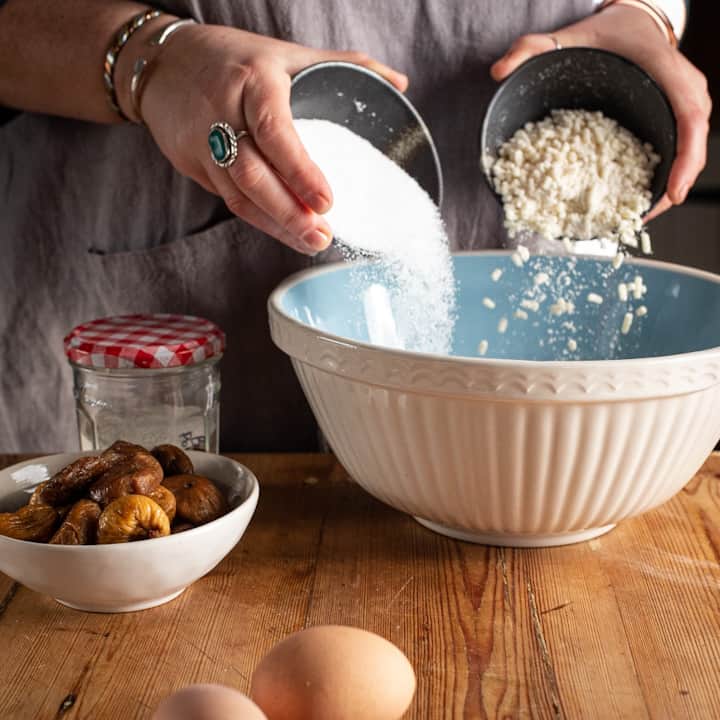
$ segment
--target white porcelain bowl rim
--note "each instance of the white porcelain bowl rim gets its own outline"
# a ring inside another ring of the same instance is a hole
[[[552,361],[519,360],[456,356],[443,356],[382,347],[331,333],[308,325],[289,315],[282,307],[283,298],[290,289],[308,278],[332,272],[347,263],[339,262],[297,272],[286,279],[269,295],[268,306],[271,334],[276,345],[294,359],[330,373],[367,383],[409,391],[444,395],[477,396],[493,395],[496,399],[523,399],[566,401],[601,401],[673,396],[696,392],[720,383],[720,347],[687,353],[646,358],[604,360]],[[633,258],[629,264],[669,270],[720,284],[720,276],[704,271],[661,261]],[[466,251],[455,255],[508,256],[513,251]]]
[[[243,507],[258,500],[259,494],[259,484],[257,478],[250,469],[234,460],[225,456],[219,456],[232,463],[242,470],[243,477],[250,481],[250,486],[244,492],[245,497],[230,511],[218,519],[182,532],[158,538],[154,538],[132,543],[125,543],[94,545],[52,545],[48,543],[31,543],[35,545],[41,545],[50,552],[62,553],[73,552],[81,552],[99,554],[106,554],[116,552],[127,552],[129,547],[141,551],[145,543],[153,542],[153,548],[160,548],[162,543],[169,544],[191,536],[199,537],[205,534],[215,532],[224,525],[234,522],[235,516],[240,514]],[[89,452],[59,453],[29,459],[2,469],[3,474],[12,472],[29,465],[36,464],[46,464],[60,457],[68,457],[68,463],[80,457],[97,454],[90,450]],[[30,542],[0,535],[0,542],[9,544],[11,548],[15,544],[26,545]],[[191,460],[194,455],[208,455],[198,451],[190,451]]]

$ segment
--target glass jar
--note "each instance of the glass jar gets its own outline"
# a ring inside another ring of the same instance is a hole
[[[66,352],[73,370],[75,403],[81,450],[102,450],[120,438],[149,448],[162,443],[172,443],[183,448],[219,452],[220,364],[226,337],[217,326],[206,320],[189,316],[159,314],[124,316],[100,319],[76,327],[65,339]]]

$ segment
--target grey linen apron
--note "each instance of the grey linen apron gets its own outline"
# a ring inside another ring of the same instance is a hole
[[[62,336],[77,323],[101,316],[135,312],[173,312],[200,315],[218,323],[228,334],[228,349],[222,364],[221,447],[226,450],[308,450],[317,446],[317,428],[288,361],[269,339],[265,303],[270,291],[286,276],[324,258],[311,260],[297,254],[230,215],[219,200],[173,170],[141,126],[106,126],[25,113],[0,128],[0,389],[0,452],[53,451],[77,447],[71,374],[63,353]],[[410,75],[409,96],[428,123],[439,150],[445,176],[444,214],[454,248],[496,247],[503,239],[499,208],[482,181],[475,152],[478,127],[494,86],[488,68],[521,33],[550,31],[590,13],[593,0],[418,0],[409,3],[378,0],[168,0],[154,4],[180,16],[191,16],[204,22],[230,25],[316,47],[361,50]]]

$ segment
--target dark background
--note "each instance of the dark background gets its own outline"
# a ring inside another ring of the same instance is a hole
[[[720,4],[715,0],[693,0],[688,25],[680,48],[690,60],[706,75],[714,105],[711,121],[711,133],[709,145],[707,166],[683,206],[672,209],[649,225],[656,255],[660,259],[720,272],[720,65],[718,59],[720,43],[716,31],[720,29]]]
[[[697,67],[703,71],[708,79],[711,97],[714,99],[720,97],[720,67],[718,61],[718,47],[717,30],[720,30],[720,4],[715,0],[695,0],[691,5],[691,11],[687,28],[681,46],[681,50]],[[720,131],[720,109],[716,106],[713,110],[712,123],[713,130]]]

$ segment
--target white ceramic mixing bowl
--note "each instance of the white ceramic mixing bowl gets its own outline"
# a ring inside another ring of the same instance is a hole
[[[574,355],[564,350],[568,331],[545,309],[526,321],[516,320],[502,336],[496,331],[499,316],[513,317],[518,291],[542,262],[553,279],[562,277],[564,258],[533,259],[524,269],[514,267],[506,253],[474,253],[455,257],[459,310],[452,356],[437,356],[384,348],[370,343],[357,283],[382,282],[382,277],[359,278],[349,266],[337,265],[305,271],[284,282],[269,299],[271,332],[276,344],[289,355],[324,435],[351,476],[372,495],[445,535],[476,542],[515,546],[559,545],[597,537],[622,520],[664,503],[693,476],[720,436],[720,277],[699,271],[647,261],[627,263],[612,276],[607,262],[582,259],[575,270],[594,289],[607,276],[614,296],[615,283],[641,273],[650,291],[642,301],[649,309],[647,316],[635,319],[632,333],[620,337],[618,330],[628,306],[608,295],[602,306],[580,301],[572,318],[579,349]],[[478,341],[490,338],[488,357],[477,357]],[[489,295],[498,303],[492,312],[483,306],[482,298]],[[551,326],[561,346],[544,341]],[[503,280],[493,283],[490,272],[500,266]]]

